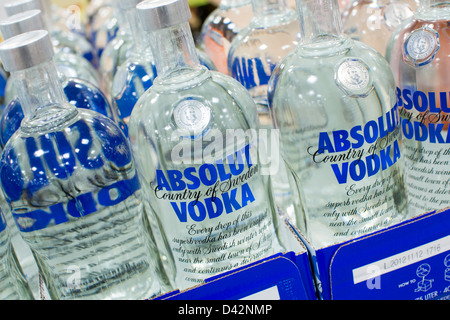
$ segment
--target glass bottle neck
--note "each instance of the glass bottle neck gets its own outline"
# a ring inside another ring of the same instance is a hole
[[[342,25],[339,8],[337,0],[296,0],[297,9],[299,16],[301,35],[302,41],[302,45],[319,45],[325,42],[329,42],[340,41],[343,36],[342,29]]]
[[[14,72],[10,75],[13,79],[15,88],[24,114],[24,120],[23,127],[30,128],[44,126],[49,124],[53,125],[57,125],[57,119],[61,114],[73,112],[69,106],[76,107],[69,104],[62,88],[54,62],[50,61],[24,70]]]
[[[287,10],[287,6],[286,0],[252,0],[252,6],[254,14],[254,16],[259,17],[265,16],[268,15],[281,13]]]
[[[137,9],[134,8],[126,10],[125,14],[132,36],[134,48],[134,52],[139,54],[143,54],[148,46],[149,42],[148,38],[145,34],[141,25],[139,21],[140,21],[136,10]]]
[[[159,79],[166,79],[170,77],[202,68],[200,64],[189,22],[186,22],[178,25],[150,32],[149,37],[151,36],[151,41],[149,41],[152,50]]]

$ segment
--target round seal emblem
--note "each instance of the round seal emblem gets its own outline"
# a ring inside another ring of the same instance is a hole
[[[360,59],[354,58],[347,58],[338,63],[335,74],[335,80],[338,85],[347,95],[352,96],[365,96],[369,94],[372,88],[372,81],[368,66]]]
[[[428,28],[423,28],[412,31],[404,44],[404,54],[405,62],[416,67],[425,65],[431,62],[434,58],[436,54],[439,49],[439,34],[435,30]]]
[[[194,132],[201,132],[207,127],[210,122],[211,118],[211,113],[210,108],[206,106],[199,101],[194,99],[189,99],[181,102],[176,106],[173,113],[175,122],[177,126],[181,129],[185,129]]]

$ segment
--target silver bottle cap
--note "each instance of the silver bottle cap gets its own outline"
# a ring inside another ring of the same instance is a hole
[[[4,8],[8,16],[11,16],[25,11],[32,10],[36,9],[41,10],[43,9],[41,4],[39,0],[13,0],[6,3],[5,2]]]
[[[0,43],[0,58],[6,71],[11,72],[27,69],[51,60],[54,54],[52,42],[48,32],[44,30],[37,30],[24,33],[8,39]]]
[[[146,31],[151,31],[165,28],[189,21],[191,14],[188,2],[187,0],[146,0],[137,5],[138,14],[143,26]]]
[[[0,21],[0,30],[5,40],[15,36],[29,31],[38,30],[46,30],[45,25],[40,10],[29,10],[11,16],[5,19]]]

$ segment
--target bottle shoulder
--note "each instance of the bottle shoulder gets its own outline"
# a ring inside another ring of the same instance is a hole
[[[179,129],[188,130],[202,130],[213,126],[222,130],[237,128],[245,128],[253,125],[257,121],[256,108],[253,100],[247,90],[236,80],[219,72],[206,70],[203,75],[191,83],[187,82],[182,86],[171,87],[162,85],[164,83],[156,80],[154,85],[140,98],[133,110],[130,121],[130,137],[136,137],[143,127],[154,135],[155,132],[168,134]]]
[[[283,59],[276,71],[278,79],[283,76],[290,77],[298,73],[301,74],[306,72],[310,74],[319,74],[331,76],[331,80],[337,66],[346,59],[354,59],[363,61],[371,71],[378,73],[382,76],[386,73],[389,78],[390,70],[389,64],[381,54],[366,44],[356,40],[347,39],[341,45],[333,46],[329,46],[326,50],[320,51],[313,49],[304,47],[300,45]]]

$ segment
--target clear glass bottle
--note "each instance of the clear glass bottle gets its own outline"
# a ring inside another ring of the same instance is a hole
[[[448,30],[450,19],[450,5],[449,1],[425,0],[414,14],[413,18],[405,24],[398,32],[398,36],[393,39],[390,63],[397,86],[397,97],[401,120],[403,136],[403,155],[406,165],[406,173],[405,180],[408,193],[409,215],[413,217],[430,211],[442,209],[450,206],[450,190],[449,186],[450,176],[449,168],[450,154],[450,136],[449,132],[450,116],[450,78],[448,74],[450,63],[450,46]]]
[[[22,268],[18,260],[10,238],[9,228],[7,225],[6,220],[2,212],[0,212],[0,300],[34,300],[34,297],[22,270]]]
[[[100,83],[100,77],[98,73],[91,63],[84,58],[74,53],[64,51],[64,50],[54,45],[55,55],[54,60],[58,67],[58,71],[65,77],[76,78],[86,81],[91,84],[98,87]],[[10,16],[0,21],[0,29],[4,39],[7,39],[22,33],[34,30],[48,30],[47,26],[41,11],[36,9],[21,12]],[[15,93],[12,80],[7,85],[5,94],[6,102],[8,103],[15,97]]]
[[[0,43],[0,58],[14,79],[25,116],[20,128],[5,146],[0,167],[0,180],[14,218],[23,238],[31,248],[46,286],[52,299],[146,299],[160,293],[162,289],[155,265],[159,257],[151,240],[150,231],[144,227],[148,225],[144,211],[140,184],[128,141],[120,129],[111,119],[90,110],[77,108],[68,103],[61,86],[52,59],[51,41],[47,31],[38,30],[20,35]]]
[[[300,36],[299,23],[296,12],[288,7],[285,0],[252,0],[252,4],[254,15],[248,27],[244,28],[232,42],[228,56],[228,74],[240,82],[250,93],[257,105],[260,122],[263,127],[272,127],[272,122],[269,114],[268,105],[267,90],[270,77],[275,66],[289,53],[295,49],[298,44]]]
[[[133,37],[131,27],[128,21],[124,16],[119,6],[119,0],[110,0],[114,9],[114,15],[118,20],[119,28],[115,37],[106,45],[100,58],[99,69],[102,82],[101,87],[102,90],[109,99],[111,99],[112,91],[112,83],[116,74],[118,67],[125,63],[133,50]]]
[[[402,21],[411,17],[415,8],[415,0],[354,0],[342,11],[344,33],[348,34],[354,39],[365,43],[372,47],[385,56],[388,43],[390,37],[395,28],[400,25]]]
[[[83,57],[87,60],[94,66],[98,66],[97,57],[94,48],[87,39],[79,34],[60,29],[55,26],[51,18],[50,4],[45,0],[14,0],[6,3],[4,6],[6,13],[10,16],[22,12],[30,10],[41,10],[45,22],[46,28],[49,32],[51,34],[52,40],[55,46],[62,49],[79,55]]]
[[[120,16],[116,13],[116,9],[112,1],[103,1],[102,5],[93,13],[91,13],[88,31],[88,38],[91,42],[97,53],[98,59],[101,59],[103,52],[106,47],[116,36],[119,30],[120,24]]]
[[[54,55],[53,60],[55,64],[66,95],[71,104],[79,108],[85,108],[93,110],[106,116],[121,124],[120,120],[105,96],[98,87],[89,80],[96,75],[96,71],[87,60],[74,54],[59,50]],[[18,129],[23,118],[23,114],[20,102],[18,98],[13,79],[10,78],[7,84],[5,97],[8,102],[4,108],[0,122],[0,142],[3,147],[14,132]],[[0,22],[0,30],[6,39],[29,31],[45,29],[41,15],[39,10],[30,10],[9,17]]]
[[[268,186],[269,176],[263,174],[260,166],[263,155],[255,144],[257,137],[257,117],[255,104],[248,92],[234,79],[219,72],[211,71],[200,64],[189,24],[190,13],[187,0],[158,0],[141,2],[137,7],[140,18],[145,28],[153,33],[152,47],[158,75],[153,85],[140,99],[132,112],[129,129],[130,139],[142,181],[161,226],[161,232],[167,240],[176,269],[174,287],[181,289],[194,286],[211,276],[251,262],[280,251],[281,247],[277,237],[276,214]]]
[[[315,246],[321,247],[345,241],[391,225],[402,220],[406,213],[406,199],[403,181],[403,169],[400,151],[400,133],[398,113],[396,104],[394,79],[388,64],[382,55],[363,43],[351,39],[341,32],[341,23],[337,0],[298,0],[297,6],[301,27],[302,40],[296,50],[285,58],[274,71],[269,88],[269,99],[275,125],[280,130],[282,154],[288,166],[295,176],[302,207],[298,209],[298,221],[305,221],[306,230],[302,230]]]
[[[248,26],[253,15],[251,3],[251,0],[221,0],[218,8],[211,13],[205,20],[203,24],[200,37],[198,43],[199,48],[207,54],[210,58],[218,70],[224,74],[228,74],[227,58],[231,43],[234,38],[244,27]]]
[[[112,105],[116,110],[118,115],[122,121],[123,129],[124,133],[128,136],[128,124],[131,113],[135,105],[144,92],[151,87],[156,76],[156,72],[153,55],[148,42],[148,38],[143,30],[137,15],[136,6],[142,0],[120,0],[120,8],[125,16],[131,29],[133,45],[129,58],[123,64],[119,66],[113,80],[111,90]]]
[[[136,5],[143,0],[120,0],[120,6],[122,11],[125,15],[131,30],[132,36],[133,46],[128,59],[123,64],[118,67],[111,86],[112,102],[122,122],[123,130],[128,136],[128,124],[131,113],[136,103],[145,91],[151,87],[156,76],[156,72],[153,55],[148,41],[152,41],[151,35],[146,34],[143,30],[137,15]],[[215,67],[210,59],[203,52],[198,51],[200,63],[204,65],[211,70],[215,70]]]

